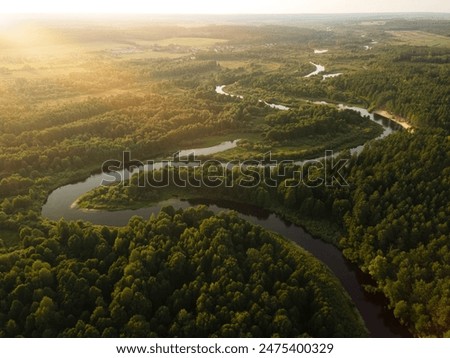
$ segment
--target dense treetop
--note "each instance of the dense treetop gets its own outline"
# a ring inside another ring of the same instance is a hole
[[[172,207],[166,207],[158,216],[146,221],[136,217],[123,230],[99,228],[84,224],[61,221],[56,225],[45,225],[39,230],[22,230],[23,249],[0,255],[0,292],[2,297],[0,319],[0,336],[51,337],[206,337],[296,337],[300,336],[349,337],[366,335],[362,322],[337,280],[323,265],[299,248],[274,235],[244,221],[233,214],[214,216],[204,208],[175,211]]]

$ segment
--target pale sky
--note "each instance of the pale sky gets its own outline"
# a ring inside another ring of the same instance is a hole
[[[0,14],[11,13],[139,13],[162,14],[272,14],[279,13],[283,14],[292,13],[348,13],[381,12],[431,12],[450,13],[450,0],[374,0],[370,1],[362,0],[258,0],[252,1],[240,0],[128,0],[0,0]]]

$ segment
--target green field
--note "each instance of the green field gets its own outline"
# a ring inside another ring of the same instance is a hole
[[[446,48],[450,47],[450,37],[426,32],[422,31],[388,31],[386,32],[394,37],[395,42],[415,46],[443,47]]]
[[[225,39],[215,38],[189,37],[172,37],[156,41],[136,41],[137,44],[146,46],[150,45],[169,46],[174,45],[179,46],[192,47],[205,48],[225,43],[229,40]]]

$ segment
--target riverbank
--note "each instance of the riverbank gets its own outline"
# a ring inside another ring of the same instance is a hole
[[[395,115],[385,110],[374,110],[373,113],[380,116],[393,121],[394,122],[398,124],[405,129],[409,131],[413,131],[413,127],[409,124],[407,119],[400,116]]]
[[[241,199],[235,196],[231,192],[228,196],[224,196],[221,192],[218,196],[214,190],[199,190],[195,188],[180,188],[171,186],[152,191],[151,199],[147,199],[142,196],[138,198],[134,198],[115,196],[119,199],[114,200],[110,198],[106,198],[102,188],[96,188],[77,198],[71,205],[71,209],[80,210],[86,213],[105,212],[113,213],[128,210],[137,210],[156,206],[160,203],[171,199],[175,199],[188,202],[192,201],[201,204],[223,203],[227,202],[236,205],[249,205],[247,201]],[[338,248],[338,242],[341,234],[340,229],[335,223],[330,220],[311,218],[288,210],[278,203],[271,201],[268,204],[251,208],[257,211],[256,208],[277,215],[284,220],[288,221],[303,228],[315,238],[331,244]]]

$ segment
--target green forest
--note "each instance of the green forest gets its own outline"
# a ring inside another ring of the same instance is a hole
[[[359,337],[367,334],[359,316],[331,273],[313,257],[282,239],[231,214],[213,215],[203,207],[177,211],[168,206],[157,216],[146,221],[137,217],[133,218],[127,227],[119,229],[101,228],[79,222],[60,221],[55,225],[46,225],[29,231],[24,228],[21,232],[23,248],[1,256],[2,298],[0,322],[2,336],[53,337],[314,337]]]
[[[447,245],[450,232],[448,221],[450,210],[449,201],[450,147],[448,139],[444,132],[423,130],[414,134],[402,133],[394,134],[382,141],[376,141],[346,168],[349,186],[325,188],[321,186],[310,188],[308,184],[292,185],[293,177],[290,173],[300,168],[292,167],[277,171],[287,174],[288,179],[282,180],[285,174],[271,177],[280,183],[276,188],[263,183],[253,186],[237,185],[242,180],[248,181],[250,176],[261,177],[266,169],[250,170],[233,176],[231,172],[225,172],[224,177],[232,178],[235,184],[227,187],[225,179],[222,186],[192,188],[139,186],[140,178],[134,177],[129,186],[117,185],[99,187],[83,196],[79,205],[86,208],[109,209],[146,205],[150,202],[156,202],[170,195],[217,199],[226,198],[233,201],[250,202],[274,212],[279,212],[288,219],[303,225],[311,232],[332,242],[343,250],[345,256],[376,280],[377,286],[370,288],[383,293],[388,298],[395,315],[417,335],[434,336],[447,335],[450,322],[448,273],[450,262],[450,254]],[[194,170],[208,170],[202,167],[190,170],[181,170],[174,178],[200,177]],[[168,167],[159,176],[172,175]],[[308,167],[303,167],[304,174],[308,171]],[[328,176],[333,176],[333,171],[328,171]]]
[[[180,149],[209,147],[227,141],[238,140],[236,148],[206,156],[217,164],[205,167],[160,169],[154,175],[192,178],[219,168],[224,161],[262,160],[269,151],[274,159],[299,161],[323,156],[326,150],[340,151],[337,158],[349,160],[346,166],[337,168],[325,161],[323,165],[286,163],[274,166],[222,170],[222,176],[233,185],[188,187],[140,186],[144,173],[124,184],[99,186],[78,197],[75,210],[99,210],[104,212],[147,207],[174,196],[253,204],[303,227],[316,238],[336,245],[348,260],[374,281],[363,288],[386,298],[387,307],[413,337],[450,337],[449,219],[450,215],[450,59],[450,23],[444,20],[410,19],[386,20],[383,26],[368,26],[356,20],[321,19],[297,24],[221,25],[198,24],[194,26],[130,23],[121,28],[102,24],[52,23],[36,20],[24,40],[0,31],[0,337],[361,337],[371,334],[341,283],[325,265],[297,245],[230,212],[215,215],[203,206],[180,210],[168,206],[150,218],[133,217],[125,227],[95,225],[85,220],[52,220],[42,215],[42,208],[53,191],[101,172],[104,161],[121,159],[125,150],[141,161],[167,159]],[[405,119],[412,129],[399,131],[377,140],[384,128],[356,112],[338,104],[382,111]],[[277,184],[256,183],[270,171]],[[350,154],[350,149],[365,144],[361,154]],[[309,76],[316,68],[315,63],[324,67],[323,72]],[[332,180],[342,174],[348,186]],[[229,97],[214,90],[224,85]],[[287,106],[288,110],[273,108],[266,103]],[[333,185],[316,185],[322,178]]]

